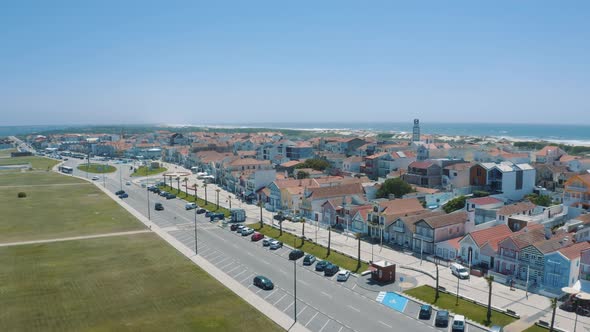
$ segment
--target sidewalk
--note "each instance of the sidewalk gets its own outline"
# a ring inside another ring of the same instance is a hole
[[[549,298],[541,295],[529,293],[527,297],[524,290],[517,289],[511,291],[508,286],[498,283],[493,283],[493,290],[492,305],[498,308],[514,310],[521,318],[518,323],[508,327],[507,331],[518,331],[531,325],[538,320],[551,321],[551,310]],[[402,252],[391,249],[386,246],[382,247],[378,244],[372,244],[362,241],[361,246],[361,259],[368,261],[385,260],[403,266],[409,266],[436,275],[436,266],[432,263]],[[240,202],[236,203],[235,195],[228,192],[214,184],[207,184],[208,200],[216,202],[216,189],[220,189],[219,200],[220,206],[229,207],[227,196],[233,197],[232,208],[244,208],[250,222],[260,221],[260,208],[255,205],[251,205]],[[487,303],[488,297],[488,286],[485,278],[473,277],[466,281],[460,281],[459,293],[483,303]],[[332,230],[331,239],[331,248],[354,257],[357,257],[357,243],[355,239]],[[327,247],[328,237],[328,231],[323,228],[307,224],[305,228],[305,236]],[[558,308],[556,312],[555,326],[566,331],[573,331],[575,314],[563,311]],[[454,293],[457,288],[457,278],[452,275],[449,269],[443,266],[439,266],[439,284]],[[433,286],[435,282],[429,277],[419,272],[405,270],[408,274],[417,279],[419,284],[429,284]],[[300,236],[302,224],[285,221],[282,230]],[[577,331],[590,330],[590,317],[578,316]],[[202,187],[202,181],[197,179],[195,175],[190,175],[188,184],[190,188],[195,183],[199,184],[198,193],[199,198],[204,198],[204,191]],[[262,216],[265,223],[269,224],[273,222],[273,213],[263,209]],[[186,170],[180,166],[167,164],[170,170]],[[189,193],[195,192],[189,189]]]

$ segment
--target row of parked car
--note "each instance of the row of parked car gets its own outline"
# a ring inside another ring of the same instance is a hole
[[[116,194],[119,198],[124,199],[122,198],[127,198],[129,197],[127,193],[125,191],[121,190],[117,191],[115,193],[115,196]]]
[[[449,312],[445,310],[440,310],[436,312],[435,321],[435,327],[448,327],[450,318]],[[466,324],[464,315],[455,315],[453,318],[453,322],[451,328],[451,332],[464,332]],[[418,318],[424,320],[430,320],[432,313],[433,309],[431,305],[422,305],[420,309],[419,316]]]

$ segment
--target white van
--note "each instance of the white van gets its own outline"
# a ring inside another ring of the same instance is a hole
[[[455,315],[454,317],[451,331],[454,332],[464,332],[465,330],[465,317],[461,315]]]
[[[451,269],[452,274],[461,279],[468,279],[469,277],[469,271],[463,266],[457,263],[452,263],[450,267]]]

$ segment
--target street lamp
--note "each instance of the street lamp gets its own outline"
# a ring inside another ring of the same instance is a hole
[[[228,195],[229,208],[231,211],[232,207],[232,199],[231,195]]]
[[[219,210],[219,197],[220,189],[217,189],[215,190],[217,194],[216,197],[217,206],[217,210]]]
[[[207,196],[207,183],[205,183],[201,186],[203,186],[205,193],[205,205],[209,204],[208,203]]]
[[[195,206],[194,221],[194,229],[195,247],[195,255],[198,255],[198,251],[197,228],[197,210],[198,210]]]
[[[297,286],[296,267],[296,260],[293,261],[294,265],[294,305],[294,321],[296,324],[297,320],[297,307],[296,303],[297,299],[297,289],[296,284]]]

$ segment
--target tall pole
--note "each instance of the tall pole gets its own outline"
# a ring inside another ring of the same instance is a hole
[[[296,272],[296,260],[293,261],[294,265],[294,305],[294,321],[296,324],[297,320],[297,307],[296,303],[297,299],[297,289],[296,284],[297,286],[296,279],[297,281]]]
[[[232,207],[232,199],[231,195],[228,196],[229,204],[229,208],[231,211]]]
[[[203,185],[205,192],[205,205],[209,204],[208,203],[207,198],[207,183],[204,183]]]
[[[456,299],[456,305],[458,305],[459,297],[459,280],[460,280],[458,276],[457,279],[457,284]]]
[[[194,200],[196,204],[197,202],[197,189],[198,185],[196,182],[194,185],[194,190],[195,194],[194,195]]]
[[[197,247],[197,208],[195,208],[195,255],[198,255],[199,253]]]
[[[150,210],[150,206],[149,185],[149,177],[147,177],[146,184],[147,203],[148,219],[149,220],[151,220]]]
[[[557,303],[557,298],[552,298],[550,299],[551,303],[552,311],[552,316],[550,328],[550,332],[556,331],[554,329],[554,324],[556,311]]]
[[[263,222],[262,209],[262,200],[259,201],[260,213],[260,227],[262,230],[263,226]]]
[[[219,197],[220,189],[216,189],[216,194],[217,192],[216,198],[217,206],[217,210],[219,210]]]
[[[578,306],[578,302],[577,298],[574,297],[574,305],[575,319],[573,331],[574,332],[576,331],[578,316],[577,310]]]
[[[530,267],[527,263],[527,274],[526,285],[525,294],[527,299],[528,299],[528,295],[529,281],[529,271],[530,273],[529,268]]]
[[[122,190],[122,168],[119,169],[120,185],[120,190]]]

